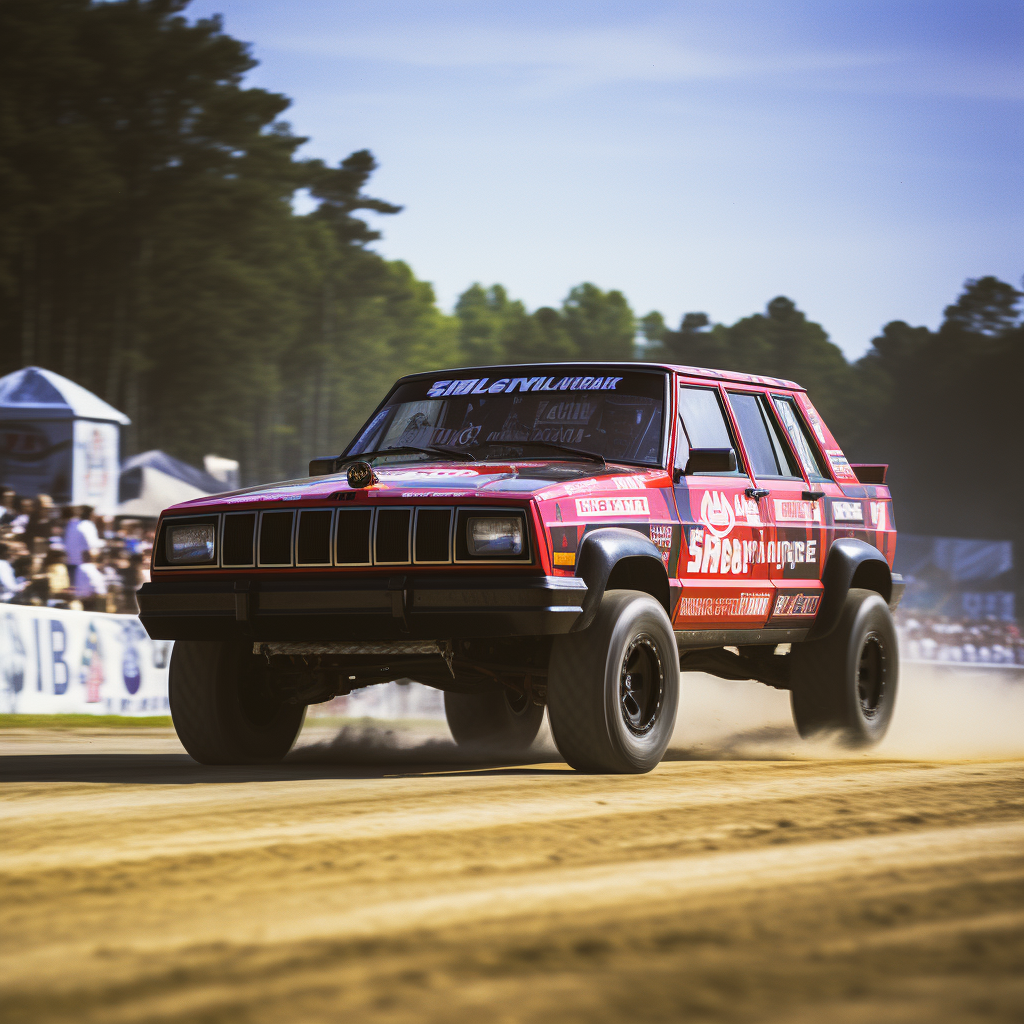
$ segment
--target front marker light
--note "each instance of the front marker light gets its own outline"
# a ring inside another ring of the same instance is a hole
[[[166,549],[167,561],[172,564],[197,564],[208,563],[214,561],[215,545],[215,524],[191,524],[179,526],[169,526],[167,532]]]
[[[469,553],[474,556],[517,556],[523,553],[523,520],[519,517],[470,517],[467,523],[467,538]]]

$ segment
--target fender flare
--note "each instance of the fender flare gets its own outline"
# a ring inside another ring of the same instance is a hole
[[[807,641],[816,640],[829,634],[837,626],[848,593],[858,575],[862,578],[864,588],[876,590],[890,606],[893,595],[893,577],[888,562],[878,549],[862,540],[846,537],[834,540],[829,552],[822,578],[823,596],[820,609],[806,637]]]
[[[570,632],[576,632],[586,629],[595,617],[614,569],[626,559],[647,575],[660,593],[653,594],[671,617],[669,581],[660,550],[648,537],[634,530],[612,527],[592,531],[584,536],[577,558],[576,575],[587,583],[587,591],[580,614]]]

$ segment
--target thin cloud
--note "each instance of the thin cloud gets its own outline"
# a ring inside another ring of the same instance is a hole
[[[527,74],[526,84],[576,88],[631,82],[663,83],[713,81],[848,70],[890,64],[895,58],[885,53],[825,52],[757,53],[723,52],[679,41],[648,30],[607,30],[540,32],[467,29],[443,30],[431,28],[413,32],[407,30],[385,35],[349,34],[295,35],[275,40],[275,48],[323,57],[352,59],[425,69],[450,70],[488,69]]]

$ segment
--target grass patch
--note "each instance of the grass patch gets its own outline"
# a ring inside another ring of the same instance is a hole
[[[0,729],[37,728],[63,729],[80,728],[169,728],[173,726],[170,715],[134,716],[76,714],[0,714]]]

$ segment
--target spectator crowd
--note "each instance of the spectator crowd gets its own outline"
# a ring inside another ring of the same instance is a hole
[[[910,660],[949,663],[1014,666],[1024,667],[1024,644],[1018,624],[993,618],[977,621],[961,621],[945,616],[937,616],[908,611],[900,615],[897,622],[902,657]]]
[[[0,490],[0,602],[93,611],[137,613],[136,592],[148,579],[155,524],[109,516],[97,517],[89,506],[58,506],[46,495],[21,499],[9,488]]]

